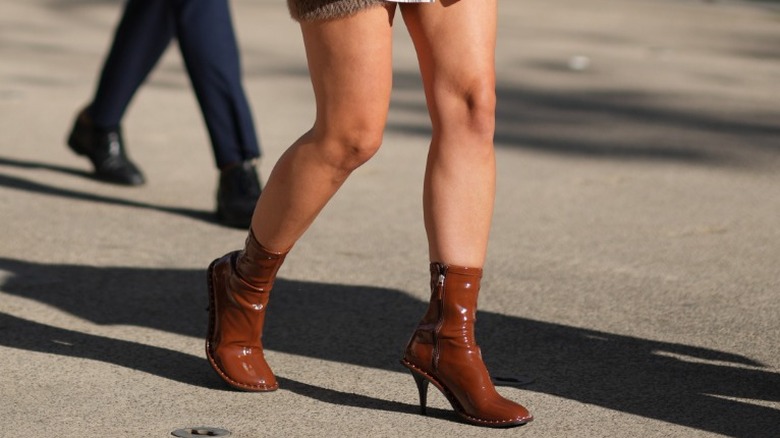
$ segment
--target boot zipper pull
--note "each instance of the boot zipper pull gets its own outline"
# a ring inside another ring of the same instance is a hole
[[[439,300],[443,300],[443,294],[444,286],[446,271],[446,267],[444,266],[439,266],[439,273],[437,281],[437,295]]]

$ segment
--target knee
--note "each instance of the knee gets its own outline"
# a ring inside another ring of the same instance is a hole
[[[384,125],[376,123],[367,123],[357,120],[353,123],[332,128],[323,136],[327,162],[338,171],[348,174],[356,169],[371,159],[379,149],[382,143]]]
[[[437,106],[439,115],[439,122],[441,129],[453,130],[461,135],[466,135],[470,137],[492,142],[495,129],[495,119],[496,97],[494,81],[488,78],[477,78],[465,85],[448,86]]]
[[[467,94],[466,100],[467,104],[469,125],[473,131],[492,140],[494,135],[495,129],[496,96],[494,83],[488,84],[484,82]]]

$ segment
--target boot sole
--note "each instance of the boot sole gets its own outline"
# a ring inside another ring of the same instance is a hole
[[[496,428],[509,428],[523,425],[533,420],[533,417],[527,418],[504,420],[488,420],[482,419],[469,415],[465,412],[457,398],[440,382],[436,378],[405,359],[401,359],[400,363],[407,368],[414,374],[424,378],[434,385],[447,399],[450,403],[456,414],[467,423],[480,426]]]
[[[270,392],[278,389],[278,385],[271,386],[247,385],[236,381],[230,378],[220,366],[211,353],[211,341],[215,326],[216,317],[215,298],[213,273],[214,267],[220,259],[215,259],[208,267],[207,279],[209,296],[209,305],[208,309],[209,313],[208,326],[208,330],[205,345],[205,350],[207,358],[212,367],[221,379],[230,386],[236,389],[249,392]]]

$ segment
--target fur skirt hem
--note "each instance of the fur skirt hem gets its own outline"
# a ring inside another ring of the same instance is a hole
[[[295,20],[300,22],[326,20],[338,19],[352,15],[362,10],[372,7],[385,4],[385,0],[288,0],[287,2],[291,17]]]

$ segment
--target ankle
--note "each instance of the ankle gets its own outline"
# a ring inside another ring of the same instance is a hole
[[[266,249],[255,237],[251,229],[246,239],[244,251],[240,251],[236,259],[235,269],[237,276],[250,285],[268,290],[272,287],[279,269],[283,263],[286,256],[287,252],[276,252]]]

